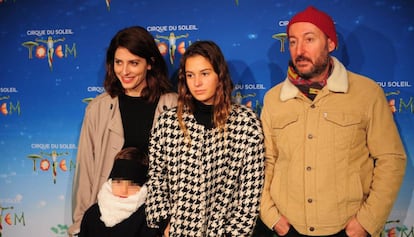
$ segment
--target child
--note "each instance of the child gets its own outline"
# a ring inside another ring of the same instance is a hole
[[[103,237],[117,236],[128,237],[146,237],[157,236],[158,229],[148,229],[145,218],[145,201],[147,194],[147,188],[145,183],[148,179],[148,156],[143,153],[135,147],[130,147],[122,149],[116,156],[113,167],[108,180],[102,186],[97,197],[98,201],[87,210],[82,219],[79,237],[94,237],[98,236]]]

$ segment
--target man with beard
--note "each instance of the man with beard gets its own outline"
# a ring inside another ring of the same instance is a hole
[[[313,7],[309,7],[291,18],[287,28],[291,58],[285,81],[274,87],[266,93],[261,116],[265,138],[266,159],[265,164],[265,184],[261,199],[260,215],[264,224],[280,236],[379,236],[395,201],[405,173],[406,155],[391,111],[383,91],[375,81],[347,70],[341,62],[330,54],[337,47],[338,41],[332,17]]]

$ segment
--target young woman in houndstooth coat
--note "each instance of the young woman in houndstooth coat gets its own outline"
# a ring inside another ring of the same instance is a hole
[[[164,229],[164,236],[251,236],[258,214],[259,201],[263,183],[264,157],[263,136],[260,122],[256,114],[248,107],[231,103],[233,85],[225,59],[219,47],[212,41],[198,41],[188,47],[181,60],[178,79],[178,106],[162,114],[152,131],[149,150],[150,160],[147,205],[147,221],[149,226]]]

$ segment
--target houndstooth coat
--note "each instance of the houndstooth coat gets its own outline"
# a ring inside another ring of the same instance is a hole
[[[175,108],[161,115],[152,132],[150,143],[150,165],[148,186],[149,190],[147,198],[147,219],[149,226],[156,227],[158,223],[170,217],[170,236],[212,236],[216,237],[225,236],[237,236],[246,237],[251,235],[258,215],[259,201],[263,183],[264,173],[264,157],[263,136],[260,121],[252,110],[244,106],[234,104],[226,124],[227,130],[224,134],[215,129],[206,129],[203,125],[197,124],[193,115],[184,113],[183,117],[191,138],[191,146],[187,146],[182,132],[179,127]]]

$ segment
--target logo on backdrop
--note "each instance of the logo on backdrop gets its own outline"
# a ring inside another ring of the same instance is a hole
[[[391,111],[394,113],[401,113],[405,112],[414,113],[414,97],[410,96],[408,99],[402,98],[401,94],[401,90],[404,90],[404,88],[411,88],[412,86],[409,81],[390,81],[386,82],[377,82],[378,86],[379,85],[384,89],[389,87],[390,91],[385,93],[389,103]]]
[[[4,206],[3,205],[4,200],[0,200],[0,237],[1,237],[6,225],[9,226],[16,226],[19,224],[23,226],[25,226],[25,220],[24,213],[22,212],[17,212],[14,210],[14,206],[10,205]],[[13,200],[8,200],[11,201],[16,202],[20,202],[23,196],[19,195]]]
[[[104,92],[105,92],[105,91],[104,87],[98,86],[88,86],[87,88],[87,92],[92,93],[94,93],[94,96],[83,98],[82,101],[83,102],[87,104],[91,101],[98,95]]]
[[[4,236],[3,235],[3,231],[6,227],[10,227],[10,228],[14,227],[18,225],[25,226],[26,222],[24,212],[20,212],[16,210],[15,206],[11,204],[18,204],[22,202],[23,196],[19,194],[15,196],[17,197],[2,199],[0,199],[0,237]],[[66,236],[67,234],[68,226],[64,224],[58,224],[55,226],[51,226],[50,229],[52,232],[58,236]],[[43,207],[47,205],[46,201],[41,201],[38,203],[38,207]],[[63,201],[64,197],[62,196],[58,198]]]
[[[18,93],[17,89],[14,87],[0,87],[0,110],[1,114],[5,116],[10,116],[15,114],[20,115],[21,113],[20,102],[19,100],[15,100],[11,95],[1,95],[3,93]]]
[[[235,84],[235,87],[232,98],[233,102],[237,104],[243,104],[252,109],[255,113],[259,115],[263,106],[261,102],[257,98],[257,93],[253,92],[246,92],[249,91],[266,90],[265,86],[263,84],[259,84],[247,83],[241,84],[237,83],[239,84]]]
[[[168,36],[164,35],[158,35],[158,34],[155,36],[158,47],[162,55],[164,56],[168,54],[169,56],[169,60],[171,65],[173,65],[175,60],[175,55],[176,51],[182,55],[185,51],[185,42],[183,41],[179,43],[178,47],[178,49],[176,44],[178,39],[183,38],[188,38],[189,34],[187,33],[183,35],[175,35],[174,32],[170,32]],[[166,43],[162,42],[161,40],[165,40],[168,42]]]
[[[409,237],[413,237],[414,235],[414,226],[410,227],[410,228],[405,225],[399,225],[400,221],[401,220],[391,220],[387,221],[384,227],[382,232],[380,233],[380,237],[384,237],[386,236],[391,237],[404,236]]]
[[[285,52],[285,42],[287,38],[287,34],[285,33],[275,33],[277,34],[273,34],[272,37],[273,38],[279,41],[280,43],[280,51],[281,53]]]
[[[53,63],[55,58],[66,58],[71,57],[76,58],[76,43],[67,43],[66,35],[73,35],[74,33],[72,29],[53,29],[55,30],[47,29],[48,30],[43,29],[39,30],[27,30],[26,32],[27,36],[33,37],[33,40],[26,41],[21,44],[28,50],[28,58],[33,60],[33,55],[38,59],[42,60],[46,60],[49,67],[50,71],[53,71]]]
[[[172,66],[176,61],[176,53],[179,53],[180,55],[184,54],[186,48],[186,44],[191,45],[191,40],[184,40],[188,39],[189,35],[188,31],[197,31],[198,27],[195,25],[163,25],[161,26],[148,26],[146,31],[152,32],[156,32],[154,37],[160,51],[163,56],[168,55],[169,61]],[[187,33],[179,33],[183,31]]]
[[[49,169],[52,174],[52,180],[55,185],[57,181],[58,172],[60,171],[62,172],[71,171],[76,167],[75,163],[70,159],[68,162],[66,158],[70,153],[66,151],[62,152],[57,152],[56,149],[76,149],[76,144],[32,144],[31,147],[33,149],[42,149],[42,151],[38,153],[30,154],[25,157],[32,161],[32,168],[33,172],[37,172],[38,166],[42,172],[49,172]],[[47,152],[44,150],[48,150],[51,149],[51,150]]]
[[[278,40],[280,43],[280,51],[281,53],[285,52],[285,43],[287,40],[287,33],[285,32],[281,32],[272,35],[272,38]],[[278,26],[281,27],[285,28],[288,24],[290,22],[286,20],[281,20],[278,22]]]

